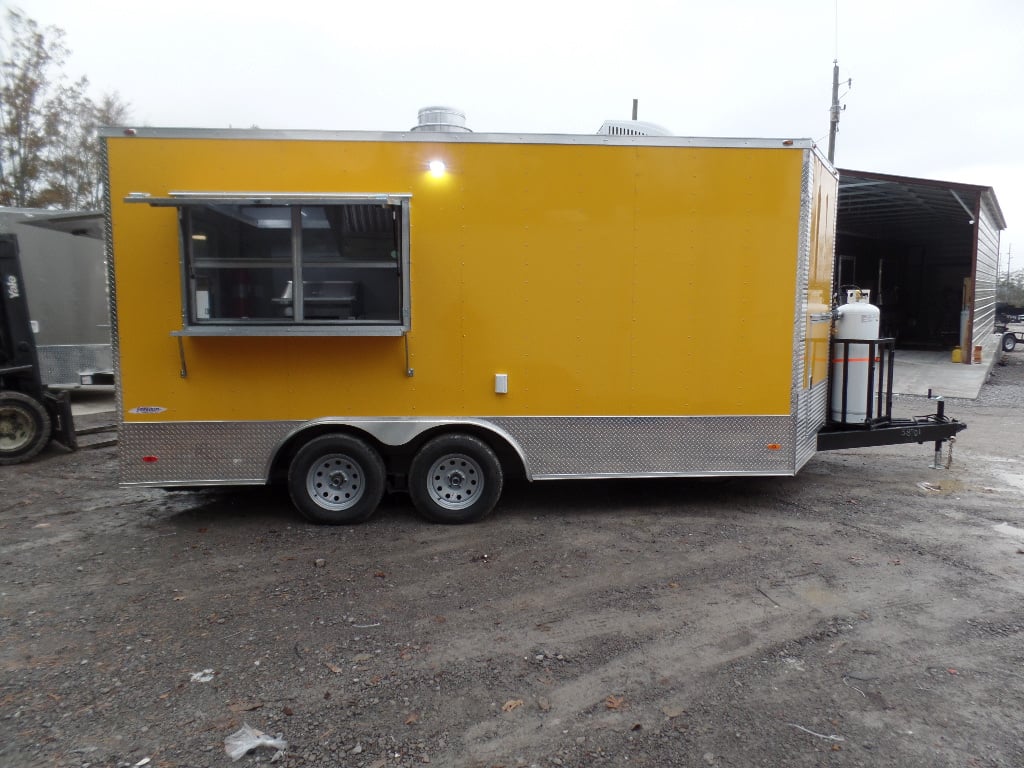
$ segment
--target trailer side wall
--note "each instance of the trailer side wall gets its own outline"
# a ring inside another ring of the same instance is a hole
[[[276,444],[306,422],[319,419],[375,422],[370,433],[385,443],[416,432],[404,423],[480,420],[525,448],[524,461],[535,476],[627,474],[793,473],[796,451],[795,407],[804,389],[817,389],[819,345],[805,345],[809,307],[820,305],[831,225],[809,207],[827,174],[809,149],[729,146],[653,146],[627,140],[529,143],[507,140],[360,140],[351,136],[337,141],[208,138],[112,137],[107,138],[122,414],[125,425],[122,476],[127,482],[183,483],[199,471],[203,482],[264,480],[269,459],[261,449],[223,459],[234,471],[202,469],[228,445]],[[411,330],[403,337],[327,336],[170,336],[182,328],[181,254],[177,211],[123,202],[131,192],[165,196],[172,192],[408,193],[410,200]],[[155,434],[180,465],[143,468],[137,461]],[[567,430],[579,435],[583,453],[550,446]],[[431,159],[444,159],[448,172],[438,179],[427,171]],[[662,441],[665,457],[643,459],[635,455]],[[495,374],[507,374],[508,394],[495,393]],[[811,251],[811,218],[816,262],[800,267]]]

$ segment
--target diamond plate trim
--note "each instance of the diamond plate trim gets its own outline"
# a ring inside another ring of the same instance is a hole
[[[817,450],[817,434],[827,421],[827,410],[828,380],[824,380],[808,391],[803,392],[799,399],[797,420],[799,436],[797,443],[797,452],[795,469],[799,471],[815,454]]]
[[[809,285],[814,173],[814,156],[812,152],[804,151],[802,168],[799,233],[795,267],[796,275],[796,294],[794,302],[793,335],[793,358],[791,392],[791,411],[795,416],[793,439],[793,458],[795,469],[803,465],[811,456],[804,458],[809,448],[813,454],[816,449],[816,427],[811,427],[816,418],[810,406],[810,399],[803,388],[805,353],[808,332],[807,319],[807,293]]]
[[[274,450],[300,423],[288,422],[187,422],[165,423],[122,423],[119,441],[120,479],[123,484],[171,485],[182,484],[249,484],[266,482]],[[156,457],[158,461],[146,463],[142,457]]]
[[[119,332],[117,310],[117,294],[115,280],[115,259],[113,245],[112,215],[108,144],[107,140],[100,140],[100,159],[104,184],[104,223],[105,259],[107,274],[111,343],[112,368],[115,373],[115,402],[116,412],[119,416],[124,413],[120,380],[120,365]],[[124,439],[123,425],[119,430],[119,441]]]
[[[101,373],[111,373],[113,369],[111,346],[106,344],[85,344],[81,345],[44,345],[37,348],[40,367],[40,376],[46,385],[80,385],[82,374]]]
[[[689,476],[756,474],[791,475],[795,473],[791,441],[793,422],[789,416],[758,416],[750,417],[523,417],[465,420],[432,419],[409,427],[408,440],[424,429],[440,426],[455,428],[469,424],[490,429],[497,439],[508,440],[524,459],[528,475],[533,479],[611,476],[636,477],[656,475]],[[121,425],[120,478],[122,484],[155,485],[263,484],[268,479],[271,461],[282,442],[303,428],[318,425],[307,422],[280,421],[272,422],[208,422],[126,423]],[[390,422],[405,423],[403,419],[371,421],[330,421],[377,435]],[[769,443],[783,445],[783,450],[768,450]],[[143,457],[157,457],[156,461],[144,462]]]
[[[790,439],[793,429],[789,416],[710,417],[542,417],[496,418],[491,421],[507,432],[520,444],[529,463],[529,471],[534,479],[607,476],[635,477],[649,475],[694,476],[728,474],[791,474],[795,473]],[[780,443],[785,449],[771,452],[767,447],[770,443]]]

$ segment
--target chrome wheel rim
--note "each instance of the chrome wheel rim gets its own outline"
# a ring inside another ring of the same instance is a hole
[[[478,462],[466,454],[447,454],[433,463],[427,476],[427,489],[434,502],[445,509],[454,510],[461,510],[472,506],[483,492],[485,484],[483,472]]]
[[[332,511],[341,511],[349,509],[358,504],[365,492],[364,473],[360,464],[348,455],[335,453],[323,456],[308,470],[306,481],[306,487],[309,497],[322,508]]]

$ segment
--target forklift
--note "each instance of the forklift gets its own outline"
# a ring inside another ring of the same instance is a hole
[[[0,466],[27,461],[36,455],[52,440],[73,451],[77,447],[68,391],[53,391],[42,383],[37,352],[21,268],[17,237],[9,234],[0,234]]]

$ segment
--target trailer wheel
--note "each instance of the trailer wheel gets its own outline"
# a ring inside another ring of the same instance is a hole
[[[19,392],[9,391],[1,391],[0,396],[0,465],[8,465],[28,460],[40,452],[50,439],[51,420],[43,404],[32,398]]]
[[[1008,332],[1003,335],[1001,343],[1002,350],[1006,352],[1012,352],[1015,348],[1017,341],[1015,334],[1012,332]]]
[[[437,522],[455,524],[474,522],[483,518],[493,510],[502,492],[503,476],[501,464],[493,450],[482,441],[469,435],[452,434],[438,437],[425,444],[412,460],[408,478],[409,492],[416,510],[427,519]]]
[[[375,512],[384,493],[386,476],[383,461],[375,450],[361,439],[349,435],[335,434],[315,438],[300,449],[291,462],[288,475],[289,490],[294,505],[304,517],[313,522],[336,525],[360,523],[366,520]]]

